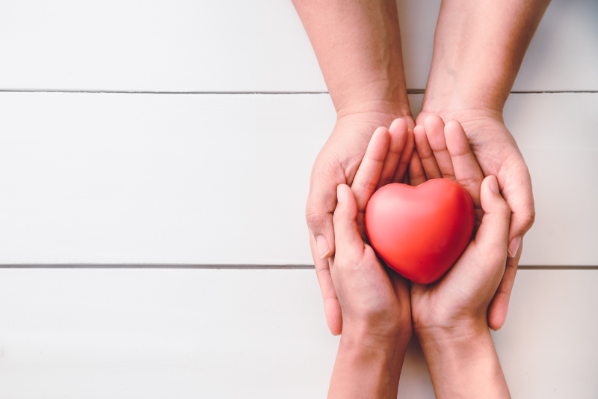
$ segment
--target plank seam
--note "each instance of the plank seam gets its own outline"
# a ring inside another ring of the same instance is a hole
[[[42,89],[0,89],[0,93],[67,93],[90,94],[161,94],[170,95],[177,94],[200,95],[257,95],[261,94],[268,95],[291,95],[330,94],[326,91],[129,91],[107,90],[54,90],[50,89],[46,90]],[[592,90],[582,91],[578,90],[574,91],[512,91],[511,94],[596,94],[598,91]],[[425,89],[407,89],[408,94],[424,94]]]
[[[118,269],[226,269],[249,270],[286,269],[314,269],[314,265],[304,264],[256,265],[254,264],[99,264],[91,263],[69,264],[0,264],[0,269],[17,268],[38,269],[57,268],[73,268],[82,269],[95,268]],[[586,266],[574,265],[558,265],[554,266],[546,265],[520,265],[517,269],[526,270],[598,270],[598,266],[590,265]]]

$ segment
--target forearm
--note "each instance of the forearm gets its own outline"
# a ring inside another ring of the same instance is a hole
[[[455,399],[468,398],[485,398],[490,399],[511,398],[494,345],[488,327],[476,331],[460,333],[440,331],[427,331],[418,335],[428,366],[436,395],[438,399],[447,398]]]
[[[410,115],[403,66],[398,18],[395,0],[292,0],[310,39],[336,110],[341,115],[345,114],[371,112],[381,112],[399,116]]]
[[[399,337],[395,340],[389,341],[384,339],[376,340],[369,338],[359,338],[343,333],[337,355],[329,389],[328,398],[333,399],[369,398],[374,399],[396,399],[398,390],[399,379],[409,337]]]
[[[424,100],[424,109],[429,112],[436,112],[447,109],[481,109],[501,114],[522,62],[526,51],[548,5],[551,0],[515,0],[493,1],[459,0],[443,0],[435,34],[433,60]]]

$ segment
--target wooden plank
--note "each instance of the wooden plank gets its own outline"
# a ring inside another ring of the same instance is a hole
[[[325,397],[338,342],[326,329],[319,290],[313,270],[52,269],[0,269],[0,370],[3,382],[0,386],[0,396],[10,398],[148,398],[282,398]],[[518,277],[506,326],[494,335],[499,354],[513,397],[538,398],[597,398],[598,348],[594,340],[598,322],[593,315],[598,304],[598,271],[540,271],[522,270]],[[408,353],[401,382],[400,397],[433,398],[427,367],[417,342],[413,342]]]
[[[325,85],[309,42],[290,1],[264,0],[211,1],[169,0],[115,0],[95,1],[57,0],[50,3],[38,0],[5,0],[0,5],[0,89],[162,91],[218,91],[223,92],[250,91],[326,91]],[[598,17],[598,3],[592,0],[553,0],[532,44],[513,90],[521,91],[598,90],[598,32],[595,22]],[[409,89],[424,89],[431,59],[434,30],[441,0],[398,0],[407,80]]]
[[[328,95],[179,95],[46,93],[0,93],[0,209],[0,264],[27,263],[154,263],[227,264],[311,264],[303,211],[312,163],[334,124],[334,113]],[[528,94],[511,96],[506,111],[507,124],[517,138],[532,172],[538,215],[536,225],[526,237],[523,265],[598,265],[598,252],[594,244],[598,235],[598,211],[594,205],[598,200],[598,137],[594,131],[598,94]],[[421,95],[411,96],[415,109]]]

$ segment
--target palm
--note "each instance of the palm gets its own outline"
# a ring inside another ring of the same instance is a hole
[[[364,258],[368,258],[368,262],[377,264],[385,271],[388,278],[382,277],[380,281],[390,281],[390,285],[386,284],[387,289],[379,288],[388,294],[395,306],[400,307],[402,315],[409,314],[409,285],[403,277],[381,264],[374,251],[367,243],[367,235],[365,231],[364,218],[367,203],[377,188],[394,181],[402,181],[414,146],[412,136],[408,130],[408,125],[402,120],[395,120],[389,130],[382,128],[377,129],[370,141],[366,152],[362,159],[351,185],[351,189],[356,199],[357,211],[356,221],[362,239],[364,243]],[[387,288],[392,286],[392,291]]]
[[[479,165],[486,176],[493,175],[497,177],[502,194],[512,210],[512,223],[510,231],[510,239],[524,234],[532,226],[535,214],[533,196],[531,189],[531,178],[526,164],[514,138],[507,128],[501,118],[485,113],[481,114],[475,111],[461,111],[459,112],[440,112],[439,115],[446,121],[453,119],[459,121],[462,125]],[[423,111],[417,118],[418,124],[423,124],[426,118],[431,114]]]
[[[531,227],[535,217],[534,202],[529,171],[515,140],[506,127],[501,116],[489,113],[474,110],[466,111],[442,111],[438,113],[445,121],[452,120],[458,120],[462,125],[477,161],[484,174],[496,176],[503,196],[512,211],[509,235],[509,256],[503,279],[492,303],[488,315],[490,326],[494,329],[500,329],[505,321],[510,297],[522,249],[521,238]],[[428,112],[421,112],[417,119],[418,125],[423,125],[427,118],[432,114]]]
[[[501,121],[490,118],[478,121],[463,123],[473,150],[480,165],[485,175],[493,175],[497,177],[503,196],[514,211],[513,218],[517,218],[516,212],[518,208],[524,208],[520,211],[530,216],[522,215],[526,222],[532,222],[533,198],[531,191],[531,180],[527,166],[519,149],[512,135]],[[522,227],[520,225],[512,227],[511,231]],[[522,189],[529,186],[529,190]]]
[[[310,183],[310,192],[307,203],[306,212],[307,223],[310,230],[310,246],[325,305],[326,318],[329,328],[333,334],[340,334],[342,327],[342,319],[340,306],[330,273],[328,259],[323,258],[334,254],[334,236],[332,222],[332,215],[336,207],[336,187],[340,184],[350,185],[355,193],[358,206],[357,221],[362,239],[367,239],[363,225],[363,213],[367,202],[377,184],[391,181],[394,176],[378,172],[377,177],[366,174],[367,178],[355,183],[355,179],[375,129],[381,125],[386,125],[392,120],[389,115],[376,115],[351,115],[338,119],[332,134],[320,152],[313,166]],[[325,238],[328,246],[327,252],[321,248],[315,238],[320,235]],[[402,118],[406,134],[406,126],[412,127],[414,123],[411,117]],[[387,157],[399,163],[396,153],[392,153]],[[406,160],[400,159],[406,167],[411,153],[405,155]]]
[[[489,287],[495,280],[483,274],[483,270],[476,266],[484,263],[484,254],[480,253],[475,241],[470,243],[461,257],[445,277],[435,283],[428,285],[412,284],[411,291],[411,300],[414,326],[421,326],[438,325],[440,320],[458,320],[460,316],[468,316],[471,311],[470,307],[472,303],[479,303],[481,298],[488,295],[496,290],[496,285]],[[486,308],[489,303],[485,303]]]

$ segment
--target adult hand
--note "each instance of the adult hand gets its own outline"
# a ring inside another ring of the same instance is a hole
[[[367,201],[376,187],[395,181],[402,181],[414,147],[412,134],[407,131],[415,126],[413,120],[409,115],[395,120],[391,114],[367,113],[347,114],[340,116],[330,137],[316,159],[312,170],[309,195],[306,210],[306,218],[310,233],[310,247],[324,301],[327,324],[332,334],[337,335],[341,333],[342,325],[342,315],[338,299],[330,274],[328,259],[335,251],[335,240],[332,216],[337,204],[337,193],[336,189],[339,184],[346,184],[357,189],[358,205],[358,224],[364,238],[363,217]],[[377,127],[391,125],[387,132],[389,138],[388,151],[385,155],[386,163],[376,183],[368,182],[367,186],[361,187],[365,183],[355,180],[357,171],[361,164],[373,134]]]
[[[415,130],[418,155],[423,163],[412,162],[411,180],[420,181],[422,175],[436,177],[442,172],[463,186],[471,196],[477,210],[476,215],[479,226],[474,238],[456,263],[442,279],[430,285],[411,284],[411,297],[413,326],[423,348],[430,370],[437,397],[473,397],[495,398],[509,397],[508,390],[489,331],[487,311],[491,301],[501,281],[505,269],[511,212],[506,202],[500,194],[498,182],[494,175],[484,178],[461,125],[453,120],[439,130],[438,119],[427,118],[425,129],[419,125]],[[437,150],[432,153],[430,147]]]
[[[474,178],[467,177],[462,179],[462,184],[471,188],[470,193],[479,192],[479,186],[484,175],[492,175],[497,178],[500,189],[512,212],[509,232],[508,257],[505,271],[500,285],[494,297],[488,312],[488,321],[491,328],[497,330],[503,326],[506,319],[510,297],[521,253],[522,238],[531,227],[535,217],[534,202],[530,175],[526,164],[513,137],[506,127],[501,115],[494,112],[478,110],[445,111],[440,113],[441,118],[425,110],[417,117],[418,125],[424,126],[430,145],[425,149],[423,128],[416,128],[416,138],[418,153],[424,166],[426,178],[445,177],[454,179],[455,173],[452,169],[449,154],[443,141],[444,120],[457,119],[462,125],[477,161],[470,171],[462,170],[464,175],[475,175],[478,162],[484,174]],[[435,171],[430,160],[432,154],[437,161],[437,168]],[[479,222],[481,209],[477,200],[476,213]]]

